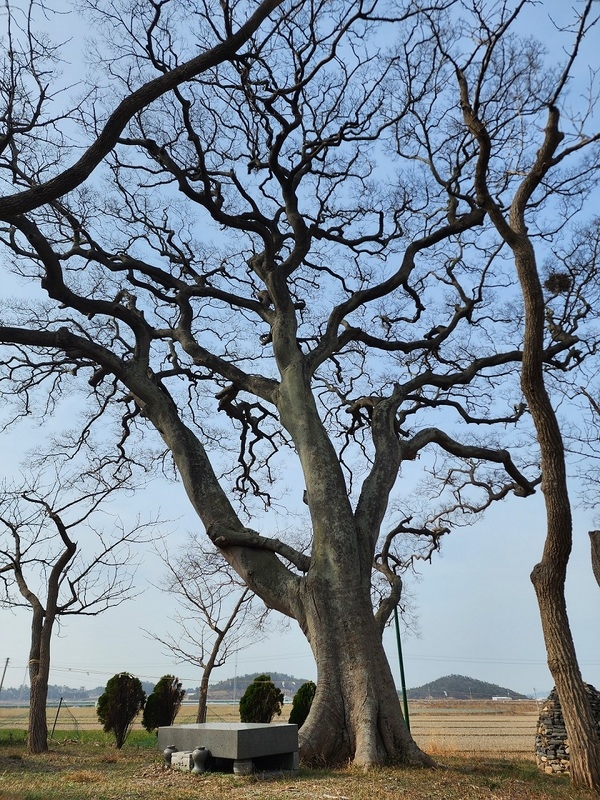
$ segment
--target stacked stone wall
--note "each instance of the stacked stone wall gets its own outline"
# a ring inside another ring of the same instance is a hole
[[[569,744],[563,716],[557,692],[555,687],[543,704],[538,720],[535,743],[536,760],[539,768],[549,774],[569,773]],[[586,683],[586,688],[589,695],[592,712],[597,724],[598,734],[600,738],[600,693],[592,686]]]

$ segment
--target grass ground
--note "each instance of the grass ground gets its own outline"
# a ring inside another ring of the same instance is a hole
[[[243,778],[220,774],[208,774],[198,777],[165,769],[156,747],[156,737],[138,729],[134,730],[121,752],[114,749],[112,737],[99,730],[85,729],[86,719],[91,728],[93,720],[92,709],[76,710],[80,719],[76,728],[72,720],[65,719],[61,730],[58,723],[48,753],[34,758],[26,753],[25,729],[10,726],[6,713],[0,713],[0,800],[189,800],[337,800],[512,800],[597,800],[596,796],[586,792],[573,790],[566,778],[546,776],[538,772],[530,753],[464,750],[449,745],[448,728],[462,716],[478,724],[485,713],[493,722],[511,715],[477,709],[468,713],[438,707],[423,711],[414,708],[413,728],[418,729],[428,715],[435,724],[420,743],[433,752],[441,767],[434,770],[408,770],[390,767],[374,769],[366,773],[352,767],[333,770],[301,770],[296,774],[258,775]],[[231,719],[236,709],[218,706],[219,719]],[[189,721],[186,714],[185,709],[180,721]],[[53,719],[57,712],[50,710],[49,718]]]

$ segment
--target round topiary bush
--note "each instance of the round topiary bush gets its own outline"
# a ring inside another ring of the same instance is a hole
[[[239,702],[240,722],[257,723],[270,723],[275,715],[280,715],[284,697],[282,693],[271,680],[269,675],[264,674],[256,677],[246,690]]]
[[[114,675],[108,682],[103,693],[100,697],[97,706],[97,714],[105,732],[113,732],[116,742],[116,746],[119,750],[123,745],[131,729],[134,719],[144,706],[146,696],[139,679],[131,674],[125,672]]]
[[[142,722],[145,729],[149,732],[157,731],[159,727],[172,725],[180,708],[185,692],[177,678],[172,675],[165,675],[160,679],[147,699],[145,704]]]

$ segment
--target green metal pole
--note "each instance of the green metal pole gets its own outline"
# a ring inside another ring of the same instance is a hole
[[[403,702],[404,716],[407,727],[410,733],[410,723],[407,698],[406,685],[402,652],[398,614],[397,607],[394,607],[394,614],[397,644],[399,659],[401,686]]]

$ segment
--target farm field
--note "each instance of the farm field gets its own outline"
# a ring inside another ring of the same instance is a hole
[[[420,701],[409,703],[409,711],[411,730],[416,741],[425,750],[433,754],[440,752],[471,753],[494,753],[508,756],[519,755],[532,758],[536,726],[539,713],[535,701],[496,702],[474,701],[457,701],[453,703]]]
[[[534,701],[495,702],[479,701],[414,701],[409,704],[411,730],[418,744],[429,753],[486,753],[490,754],[532,756],[538,711]],[[47,716],[50,731],[55,724],[55,732],[63,738],[66,733],[70,734],[69,738],[76,738],[81,731],[101,730],[94,708],[63,705],[57,717],[57,708],[49,708]],[[2,707],[0,711],[0,738],[4,729],[25,729],[27,725],[27,708]],[[239,721],[238,705],[215,704],[208,707],[208,721]],[[195,705],[183,705],[177,719],[178,723],[195,722]],[[292,706],[285,706],[280,718],[276,718],[274,722],[286,722]],[[142,730],[141,723],[138,719],[133,729]]]

